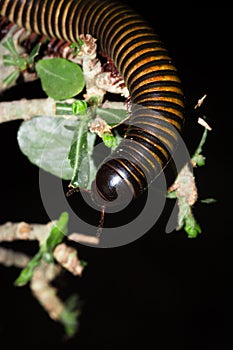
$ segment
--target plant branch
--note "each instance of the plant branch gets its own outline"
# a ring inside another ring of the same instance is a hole
[[[64,303],[61,300],[57,295],[57,290],[54,286],[53,288],[50,283],[59,275],[61,271],[61,267],[53,263],[49,265],[42,261],[41,265],[36,268],[30,283],[30,287],[34,296],[53,320],[59,321],[60,316],[62,311],[65,307]]]
[[[0,264],[1,264],[8,267],[13,266],[19,267],[20,268],[24,268],[28,263],[30,259],[26,254],[20,252],[16,252],[13,250],[7,248],[1,247],[0,248]]]
[[[56,102],[50,98],[44,99],[33,99],[29,100],[25,99],[22,99],[18,101],[6,102],[0,102],[0,124],[8,121],[18,120],[19,119],[28,120],[35,116],[41,116],[39,115],[46,116],[57,117],[56,112]],[[73,116],[59,115],[59,117],[65,117],[70,119]]]
[[[201,227],[196,221],[194,216],[192,212],[192,208],[198,198],[198,192],[195,180],[192,169],[197,166],[203,166],[205,163],[205,158],[202,154],[203,147],[206,141],[208,130],[211,130],[211,127],[201,118],[199,118],[198,123],[204,127],[204,131],[198,146],[193,155],[189,163],[184,165],[184,166],[179,173],[174,183],[168,188],[167,195],[168,198],[177,198],[179,211],[178,212],[177,225],[176,230],[184,229],[188,235],[189,238],[195,238],[201,231]],[[199,99],[197,105],[194,107],[196,108],[200,107],[204,100],[206,96],[204,94],[203,98]]]
[[[0,242],[6,241],[11,242],[9,241],[20,240],[35,240],[39,241],[40,244],[43,244],[47,238],[50,232],[51,228],[55,222],[56,221],[52,221],[46,224],[31,224],[24,222],[13,223],[11,222],[7,222],[4,224],[0,225]]]
[[[58,290],[50,283],[61,273],[64,268],[75,276],[81,276],[85,265],[85,263],[79,260],[76,248],[67,246],[65,243],[59,243],[54,249],[53,253],[54,261],[46,262],[42,258],[38,264],[34,265],[33,273],[30,279],[30,286],[32,293],[47,313],[51,319],[62,323],[68,336],[72,336],[76,333],[78,326],[78,322],[77,318],[80,313],[80,307],[76,301],[62,301],[57,294]],[[31,224],[24,222],[14,223],[8,222],[0,226],[0,242],[12,242],[16,240],[37,240],[42,247],[47,241],[49,236],[51,241],[51,229],[54,227],[55,221],[52,221],[46,224]],[[0,263],[8,267],[13,266],[23,269],[27,268],[33,260],[26,254],[2,247],[0,247]],[[81,241],[89,241],[89,237],[81,234]],[[73,240],[71,236],[69,240]],[[17,286],[21,285],[16,283]],[[75,237],[77,237],[75,232]]]

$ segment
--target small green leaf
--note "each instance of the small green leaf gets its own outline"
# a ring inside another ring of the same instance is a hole
[[[70,46],[70,47],[72,50],[72,54],[74,55],[79,53],[81,49],[81,47],[84,43],[79,37],[77,41],[77,42],[72,43]]]
[[[72,103],[57,102],[56,105],[56,114],[59,115],[81,115],[86,113],[87,111],[87,102],[84,100],[77,100]]]
[[[102,138],[104,143],[106,147],[110,148],[114,148],[116,146],[117,142],[117,141],[113,134],[105,133],[104,132],[103,138]]]
[[[87,109],[87,102],[84,100],[75,100],[77,101],[73,102],[72,107],[72,111],[74,115],[78,115],[86,113]]]
[[[17,279],[15,280],[14,285],[17,286],[22,286],[28,283],[31,278],[32,278],[34,271],[35,268],[40,265],[40,262],[42,257],[42,253],[40,250],[30,261],[27,265],[21,272]]]
[[[81,304],[79,301],[79,297],[76,295],[71,295],[65,303],[65,307],[62,312],[60,316],[60,321],[63,325],[65,329],[66,334],[70,337],[74,336],[78,329],[79,325],[79,323],[78,318],[81,312]]]
[[[6,66],[13,66],[19,69],[20,71],[24,71],[27,67],[27,63],[25,59],[26,58],[21,57],[18,55],[13,56],[11,55],[3,55],[3,64]]]
[[[89,160],[88,155],[88,144],[87,140],[88,126],[89,118],[85,117],[80,120],[80,121],[75,130],[72,144],[70,149],[69,156],[70,164],[73,169],[73,172],[71,180],[71,185],[74,187],[86,188],[89,182],[90,172]]]
[[[66,99],[71,98],[80,93],[83,89],[85,85],[85,82],[82,70],[80,66],[74,63],[62,58],[54,58],[52,59],[44,59],[37,62],[36,66],[36,70],[41,80],[43,90],[45,91],[48,96],[56,100],[62,100]]]
[[[30,65],[34,63],[35,58],[38,54],[41,46],[41,43],[38,43],[32,50],[27,60],[27,63]]]
[[[194,156],[193,155],[192,159],[196,165],[197,164],[199,166],[204,166],[205,164],[205,158],[202,154],[198,154]]]
[[[17,57],[16,58],[15,63],[16,67],[18,67],[20,71],[22,71],[26,70],[27,66],[27,60],[26,62],[25,58],[19,56]]]
[[[202,233],[201,232],[201,228],[199,224],[196,221],[193,215],[191,214],[192,215],[187,215],[185,218],[185,224],[184,228],[186,232],[187,233],[189,238],[196,238],[198,234]]]
[[[15,82],[18,78],[20,74],[19,70],[16,70],[12,71],[5,79],[4,77],[3,83],[7,85],[10,85]]]
[[[56,223],[51,229],[50,233],[45,243],[41,245],[40,249],[37,254],[33,257],[27,265],[21,272],[17,279],[15,280],[14,284],[17,286],[22,286],[29,282],[33,275],[35,268],[40,265],[41,259],[42,259],[47,263],[51,263],[53,260],[53,251],[56,246],[61,243],[67,233],[67,229],[68,221],[69,217],[67,212],[63,212],[60,217]]]
[[[167,192],[166,197],[170,199],[174,199],[177,198],[177,193],[174,189],[174,191]]]
[[[89,264],[84,260],[80,260],[80,263],[82,267],[85,267]]]
[[[111,126],[116,126],[120,124],[125,121],[128,117],[127,111],[124,109],[119,109],[103,108],[97,107],[96,110],[96,114],[101,118],[106,121],[107,124]]]
[[[8,50],[10,52],[11,52],[12,55],[18,55],[18,54],[16,50],[14,42],[12,37],[9,37],[7,40],[2,43],[2,46]]]
[[[3,55],[2,57],[4,66],[14,66],[16,65],[15,61],[15,57],[11,55],[5,54],[7,55]]]
[[[199,233],[201,233],[201,228],[194,217],[190,206],[185,200],[185,198],[181,197],[179,198],[178,199],[179,207],[178,218],[178,222],[176,230],[184,229],[188,235],[189,238],[196,238]]]
[[[24,121],[19,128],[17,137],[20,149],[21,149],[22,153],[26,155],[32,163],[52,174],[66,180],[70,180],[73,172],[68,157],[70,147],[73,137],[74,131],[67,128],[68,127],[76,128],[78,122],[61,118],[47,117],[35,117],[28,121]]]
[[[61,243],[67,233],[67,228],[69,217],[68,213],[67,212],[63,212],[60,216],[60,217],[54,226],[53,226],[47,239],[45,245],[43,249],[44,253],[43,257],[48,263],[47,258],[49,258],[49,262],[50,262],[50,258],[45,254],[51,253],[51,255],[53,251],[56,246]]]
[[[205,198],[207,199],[203,199],[202,198],[201,203],[210,204],[218,202],[215,200],[217,199],[211,198]]]
[[[3,55],[3,62],[4,66],[12,66],[17,67],[20,71],[24,71],[27,67],[27,60],[26,62],[25,58],[21,57],[18,55],[13,56],[9,55]]]

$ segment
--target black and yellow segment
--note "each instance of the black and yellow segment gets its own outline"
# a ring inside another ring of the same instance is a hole
[[[11,21],[29,30],[48,37],[62,39],[68,41],[77,42],[80,34],[90,34],[98,39],[101,49],[112,59],[125,82],[129,90],[132,103],[132,116],[130,120],[130,125],[126,133],[125,138],[110,158],[106,159],[98,171],[93,189],[93,197],[96,202],[101,202],[100,198],[107,202],[121,199],[119,193],[123,193],[127,187],[134,197],[143,192],[158,175],[168,162],[177,145],[178,133],[182,130],[184,110],[184,98],[181,83],[174,65],[164,45],[153,30],[143,18],[132,9],[120,2],[105,0],[0,0],[0,13]],[[121,191],[119,186],[123,186]]]

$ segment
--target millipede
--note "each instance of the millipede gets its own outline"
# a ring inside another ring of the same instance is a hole
[[[12,22],[25,29],[47,37],[51,40],[55,39],[78,43],[79,34],[89,34],[96,38],[101,51],[114,62],[117,70],[123,79],[129,91],[132,104],[132,109],[128,126],[124,137],[119,145],[100,165],[91,189],[92,199],[99,207],[112,206],[124,201],[135,198],[142,194],[159,175],[171,159],[173,153],[176,149],[184,121],[184,95],[180,78],[166,47],[149,23],[138,13],[127,5],[118,1],[96,0],[0,0],[0,14]]]

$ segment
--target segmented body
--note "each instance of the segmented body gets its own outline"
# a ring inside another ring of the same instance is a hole
[[[111,58],[124,81],[130,93],[132,104],[132,114],[129,127],[122,142],[110,157],[104,161],[97,173],[92,189],[93,200],[100,205],[107,205],[117,203],[129,195],[135,197],[142,193],[159,174],[168,162],[177,145],[178,135],[183,125],[184,103],[184,98],[180,80],[175,67],[164,45],[145,20],[131,8],[117,1],[92,0],[0,0],[0,13],[12,22],[33,32],[44,35],[50,38],[55,38],[73,42],[77,42],[80,34],[90,34],[97,38],[101,50]]]

